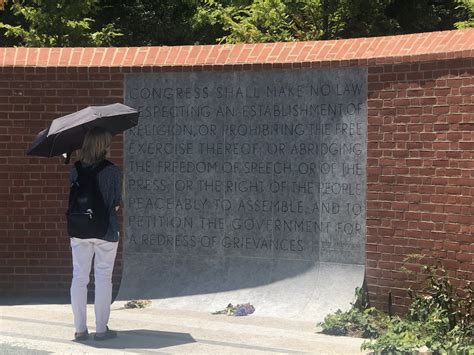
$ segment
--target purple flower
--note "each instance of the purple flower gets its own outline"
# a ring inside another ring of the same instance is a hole
[[[250,303],[246,303],[248,304],[241,304],[237,305],[235,311],[234,315],[237,316],[245,316],[254,313],[255,309]]]

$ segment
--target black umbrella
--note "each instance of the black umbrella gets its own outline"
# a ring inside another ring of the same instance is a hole
[[[71,114],[53,120],[50,126],[39,133],[28,150],[26,155],[36,156],[51,157],[66,154],[70,155],[73,151],[81,148],[85,134],[90,129],[96,127],[101,127],[105,129],[113,135],[120,133],[138,124],[139,111],[122,104],[118,103],[104,106],[91,106]]]

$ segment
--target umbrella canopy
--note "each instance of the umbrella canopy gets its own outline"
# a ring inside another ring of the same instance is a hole
[[[27,155],[35,156],[52,157],[68,153],[81,148],[86,132],[92,128],[96,127],[100,127],[105,129],[113,135],[120,133],[138,124],[139,111],[122,104],[118,103],[104,106],[91,106],[71,114],[53,120],[50,126],[39,133],[28,150]]]

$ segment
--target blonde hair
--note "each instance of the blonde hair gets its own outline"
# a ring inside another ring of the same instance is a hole
[[[83,143],[82,148],[79,154],[79,158],[83,163],[90,164],[94,164],[100,162],[106,158],[107,152],[112,140],[112,136],[109,132],[104,129],[99,127],[95,127],[88,131],[85,136]]]

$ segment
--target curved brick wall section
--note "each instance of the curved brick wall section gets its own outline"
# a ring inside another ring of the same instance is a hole
[[[338,65],[338,61],[373,59],[377,58],[377,63],[442,59],[447,59],[455,57],[470,56],[470,52],[473,48],[474,32],[471,28],[467,30],[435,32],[407,35],[324,41],[254,44],[160,47],[99,48],[48,48],[44,49],[32,48],[8,48],[0,49],[0,66],[43,66],[58,67],[93,66],[141,66],[198,66],[244,64],[284,64],[310,62],[337,61],[332,65]]]
[[[403,259],[409,254],[422,253],[432,258],[442,257],[453,279],[474,279],[474,101],[473,59],[474,55],[474,29],[399,36],[332,41],[243,45],[132,48],[76,48],[48,49],[0,48],[0,292],[4,296],[67,296],[71,274],[71,264],[64,215],[67,199],[67,167],[58,159],[27,158],[23,153],[38,131],[54,118],[91,105],[97,105],[123,101],[123,78],[128,72],[215,70],[265,70],[283,68],[359,66],[368,66],[369,78],[367,225],[367,280],[372,304],[386,310],[388,291],[393,293],[395,311],[402,311],[408,302],[405,289],[410,283],[399,270]],[[120,163],[122,154],[120,137],[114,143],[113,160]],[[116,287],[120,279],[121,265],[119,257],[114,278]]]

